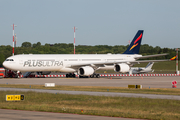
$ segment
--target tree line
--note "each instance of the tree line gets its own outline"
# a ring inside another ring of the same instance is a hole
[[[39,42],[32,44],[29,42],[23,42],[21,46],[22,47],[18,47],[14,48],[15,54],[15,55],[20,54],[74,54],[74,46],[71,42],[70,44],[62,43],[49,44],[41,45],[41,43]],[[85,45],[79,45],[77,46],[76,47],[76,54],[105,54],[109,53],[116,54],[121,54],[127,49],[129,45],[123,46],[125,45],[117,45],[113,46],[105,45],[97,45],[93,46]],[[166,53],[170,53],[166,56],[165,56],[154,58],[148,58],[151,59],[168,59],[176,55],[175,47],[174,49],[170,48],[162,48],[158,46],[154,47],[147,45],[149,44],[144,44],[142,45],[141,45],[139,54],[146,55],[157,54]],[[0,67],[2,67],[2,64],[4,60],[8,57],[12,55],[12,46],[8,45],[7,46],[1,45],[0,48]]]

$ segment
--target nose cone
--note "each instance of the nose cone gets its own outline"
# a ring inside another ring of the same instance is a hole
[[[4,60],[3,65],[5,68],[6,66],[6,62]]]
[[[7,68],[9,68],[6,66],[8,66],[6,61],[4,61],[3,64],[4,67]]]
[[[10,65],[11,66],[7,61],[4,61],[3,64],[4,67],[8,69],[10,69]]]

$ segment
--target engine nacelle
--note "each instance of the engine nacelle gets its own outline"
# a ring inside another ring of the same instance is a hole
[[[52,72],[50,71],[38,71],[37,74],[40,75],[48,75]]]
[[[114,71],[117,72],[124,73],[129,72],[130,68],[129,65],[125,64],[116,64],[114,67]]]
[[[94,73],[94,69],[93,68],[89,66],[84,66],[86,67],[82,67],[78,69],[78,74],[82,76],[88,76],[93,74]]]

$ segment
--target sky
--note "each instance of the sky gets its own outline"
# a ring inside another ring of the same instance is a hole
[[[144,30],[142,44],[148,44],[154,47],[159,46],[162,48],[180,48],[180,5],[180,0],[0,0],[0,45],[12,45],[13,37],[13,27],[10,26],[14,24],[18,26],[14,30],[16,34],[17,38],[17,46],[22,46],[20,45],[24,42],[36,43],[40,41],[43,46],[46,43],[50,44],[59,43],[65,43],[69,44],[74,42],[74,33],[73,26],[77,27],[76,34],[76,45],[112,45],[110,46],[119,45],[127,45],[129,40],[132,40],[138,30]]]

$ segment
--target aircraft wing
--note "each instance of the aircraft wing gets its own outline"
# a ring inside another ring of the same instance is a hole
[[[177,56],[174,56],[173,58],[170,59],[164,59],[164,60],[138,60],[133,62],[133,63],[145,63],[145,62],[163,62],[163,61],[172,61],[172,60],[175,60]],[[155,57],[156,55],[161,55],[162,56],[163,54],[156,54]],[[153,55],[150,55],[150,56],[153,56]],[[165,54],[164,55],[165,55]],[[149,55],[148,55],[149,56]],[[143,56],[142,56],[143,57]],[[145,58],[145,57],[144,58]]]
[[[165,54],[161,54],[149,55],[139,57],[135,57],[136,61],[138,59],[142,59],[154,57],[165,56],[169,54],[167,53],[163,53]]]
[[[167,61],[171,61],[175,59],[175,57],[174,57],[170,59],[156,60],[144,60],[130,61],[113,61],[99,62],[93,63],[95,62],[90,63],[86,63],[72,64],[66,66],[66,67],[75,68],[73,69],[78,69],[79,67],[86,66],[90,66],[94,68],[103,67],[106,65],[113,65],[118,64],[125,63],[131,66],[135,65],[136,64],[144,63],[151,62],[160,62]],[[158,54],[156,55],[161,55],[161,56],[166,54]],[[150,56],[157,56],[155,55],[147,55]],[[147,56],[146,58],[148,58]]]
[[[157,62],[168,61],[172,61],[169,59],[166,59],[162,60],[145,60],[131,61],[113,61],[101,62],[93,63],[95,62],[90,63],[86,63],[72,64],[65,67],[74,67],[89,66],[96,66],[103,67],[105,65],[111,65],[123,63],[130,64],[135,64],[133,63],[137,64],[140,63],[153,62]]]
[[[130,64],[131,62],[135,62],[133,61],[108,61],[104,62],[100,62],[94,63],[95,62],[89,63],[84,63],[74,64],[68,65],[65,67],[70,67],[76,69],[80,68],[78,67],[86,66],[90,66],[94,68],[100,67],[104,67],[106,65],[112,65],[116,64],[120,63],[118,64],[123,63]]]
[[[132,62],[133,63],[140,63],[153,62],[159,62],[168,61],[172,61],[169,59],[166,59],[162,60],[140,60]]]

